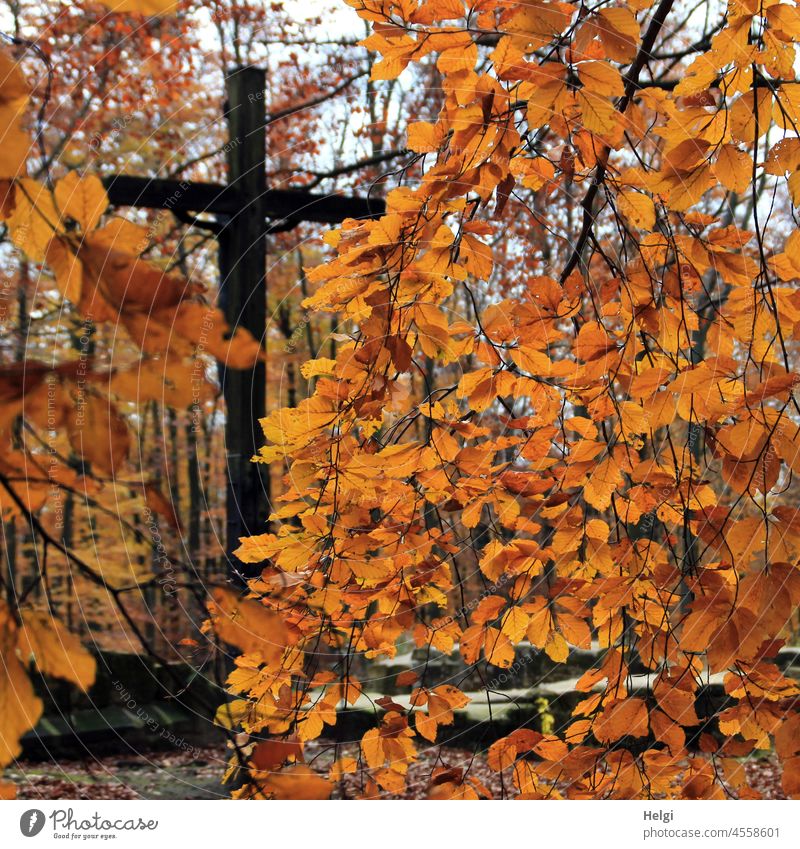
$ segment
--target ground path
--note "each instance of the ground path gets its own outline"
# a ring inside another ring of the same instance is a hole
[[[85,761],[62,760],[58,763],[21,761],[7,773],[18,786],[18,798],[63,800],[84,799],[222,799],[228,796],[220,782],[227,760],[227,753],[223,745],[178,751],[162,751],[106,756]],[[465,749],[431,747],[422,754],[421,763],[412,769],[410,776],[412,787],[406,798],[424,798],[428,778],[434,765],[469,767],[470,773],[481,781],[498,797],[502,795],[500,777],[486,766],[485,759]],[[774,756],[752,759],[745,765],[751,785],[769,799],[785,798],[781,792],[779,773]],[[506,780],[506,791],[511,788]]]

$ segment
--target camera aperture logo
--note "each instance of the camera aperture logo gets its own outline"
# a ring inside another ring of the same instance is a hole
[[[23,835],[30,837],[38,835],[42,830],[45,824],[46,818],[43,812],[37,809],[31,809],[24,812],[20,818],[20,829]]]
[[[24,812],[20,818],[20,832],[27,837],[33,837],[41,833],[49,818],[51,825],[50,832],[55,839],[78,840],[113,840],[122,832],[154,831],[158,826],[158,820],[146,820],[132,817],[111,819],[95,812],[90,816],[76,816],[72,808],[57,809],[46,815],[40,809],[30,809]]]

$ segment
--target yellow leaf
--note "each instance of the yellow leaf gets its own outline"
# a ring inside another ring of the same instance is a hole
[[[549,635],[553,628],[552,618],[549,607],[545,599],[539,596],[535,602],[531,603],[532,610],[527,631],[528,638],[532,644],[543,649],[547,642]]]
[[[612,133],[616,126],[619,115],[608,98],[600,96],[589,90],[582,89],[578,92],[577,100],[581,110],[583,125],[588,131],[598,135],[606,135]]]
[[[465,234],[462,238],[461,247],[461,256],[465,267],[469,273],[478,278],[488,280],[493,270],[492,248],[469,234]]]
[[[472,408],[479,413],[485,411],[496,397],[494,376],[491,368],[483,368],[465,373],[460,380],[458,391],[459,397],[468,397]]]
[[[479,522],[484,504],[482,500],[476,499],[467,504],[462,512],[462,522],[466,528],[473,528],[477,526]]]
[[[587,362],[604,356],[615,348],[615,342],[598,322],[586,322],[581,328],[577,339],[575,343],[574,350],[577,357]]]
[[[81,177],[73,170],[55,184],[54,196],[57,207],[62,216],[67,216],[77,222],[85,233],[94,229],[108,206],[109,202],[106,192],[101,182],[96,176],[92,175]]]
[[[374,64],[371,71],[370,80],[391,80],[396,78],[404,71],[408,64],[409,60],[408,56],[390,56]]]
[[[42,713],[42,701],[36,697],[31,683],[16,653],[16,636],[13,625],[7,610],[0,608],[0,767],[4,767],[21,753],[20,737],[35,726]]]
[[[421,711],[416,711],[414,715],[415,717],[415,726],[418,733],[431,742],[435,742],[437,734],[438,724],[435,719],[426,714]]]
[[[741,193],[748,187],[753,176],[753,160],[747,152],[739,150],[735,145],[730,144],[722,146],[714,168],[715,175],[722,184],[731,191]]]
[[[515,606],[507,611],[502,620],[501,630],[509,639],[512,643],[516,643],[520,642],[525,634],[528,627],[529,618],[519,607]]]
[[[656,214],[654,203],[648,195],[633,191],[629,191],[619,194],[617,204],[619,210],[631,224],[640,229],[652,230],[655,226]]]
[[[22,177],[16,184],[14,211],[7,220],[12,239],[17,246],[34,262],[43,262],[46,250],[53,236],[63,230],[51,193],[45,186],[32,179]]]
[[[781,779],[782,787],[786,796],[792,799],[800,799],[800,757],[794,757],[783,762],[783,771]]]
[[[787,181],[790,194],[792,201],[795,206],[800,206],[800,169],[790,174]]]
[[[413,12],[413,21],[416,23],[422,23],[429,24],[435,21],[440,21],[460,18],[464,16],[464,5],[463,0],[428,0]]]
[[[484,649],[486,657],[489,663],[502,668],[507,668],[511,666],[515,657],[513,647],[507,636],[494,627],[487,627]]]
[[[515,45],[514,40],[511,36],[505,35],[500,38],[494,51],[490,54],[490,58],[495,68],[498,78],[504,79],[504,74],[516,74],[525,64],[524,53],[519,47]]]
[[[215,630],[221,639],[237,647],[246,653],[261,655],[267,663],[272,663],[280,659],[288,643],[288,637],[285,623],[278,613],[269,609],[259,602],[238,597],[236,593],[223,588],[215,588],[212,593],[213,602],[209,606]]]
[[[330,778],[335,781],[340,781],[345,774],[351,774],[356,772],[358,768],[358,763],[356,759],[351,757],[342,757],[336,761],[331,768],[330,773]]]
[[[333,375],[336,364],[335,360],[327,358],[318,358],[305,362],[301,368],[301,373],[304,378],[308,380],[321,375]]]
[[[213,309],[202,303],[183,301],[174,310],[165,310],[165,319],[169,316],[168,320],[172,331],[201,345],[205,351],[230,368],[235,369],[251,368],[264,355],[261,345],[245,327],[239,326],[231,331],[221,310]],[[139,274],[147,264],[139,262],[136,274],[136,282],[146,279],[144,274]],[[163,275],[162,281],[168,279],[168,275]],[[160,290],[156,289],[155,296],[159,296]]]
[[[569,648],[567,642],[561,634],[555,631],[551,631],[548,636],[547,640],[544,647],[545,652],[553,662],[562,663],[566,661],[569,655]]]
[[[111,474],[121,469],[127,459],[130,447],[130,437],[125,420],[110,400],[94,394],[84,394],[75,410],[75,414],[68,423],[68,434],[71,447],[80,456],[99,470]]]
[[[593,731],[596,738],[602,743],[614,742],[625,736],[642,737],[648,735],[648,712],[645,702],[638,698],[629,698],[609,703],[594,724]]]
[[[29,90],[28,84],[17,63],[4,47],[0,52],[0,129],[0,178],[14,178],[25,172],[25,162],[32,146],[32,142],[27,133],[23,131],[20,123],[28,102]]]
[[[581,81],[593,94],[606,97],[618,97],[624,93],[624,87],[621,76],[618,70],[607,62],[599,61],[589,61],[579,65],[579,76]]]
[[[312,801],[328,799],[333,788],[329,781],[316,773],[308,766],[304,764],[296,764],[288,767],[279,772],[272,773],[267,778],[260,781],[261,788],[266,795],[276,800],[297,800]]]
[[[0,106],[0,179],[13,179],[25,173],[25,164],[32,147],[32,143],[28,134],[21,129],[17,110],[4,106]]]
[[[552,735],[547,735],[533,746],[533,751],[546,760],[560,762],[566,759],[569,753],[566,743]]]
[[[667,190],[667,201],[670,208],[676,211],[684,211],[696,204],[714,183],[714,176],[710,166],[701,166],[688,171],[678,172],[666,181],[665,186]]]
[[[440,696],[447,701],[451,708],[456,709],[465,707],[472,699],[454,685],[449,684],[445,684],[436,687],[433,691],[436,695]]]
[[[506,31],[519,36],[516,40],[518,44],[527,44],[531,50],[550,42],[554,36],[559,35],[567,26],[572,12],[571,8],[564,4],[546,3],[540,2],[528,4],[519,4],[509,7],[509,11],[515,9],[516,13],[506,26]]]
[[[81,262],[65,243],[57,238],[53,238],[47,247],[45,258],[47,264],[54,273],[58,288],[63,297],[75,304],[80,302],[82,290],[82,278],[83,270]]]
[[[374,728],[367,731],[363,736],[361,742],[361,748],[368,766],[373,769],[382,766],[385,761],[385,755],[382,740],[379,729]]]
[[[587,502],[598,510],[603,511],[610,507],[613,493],[624,480],[613,457],[609,456],[592,470],[588,476],[584,489],[584,496]]]
[[[135,256],[141,254],[148,246],[150,239],[146,229],[132,222],[120,217],[113,217],[101,228],[92,233],[93,242],[118,252]]]
[[[22,623],[17,634],[19,650],[24,661],[32,658],[40,672],[46,675],[61,678],[72,682],[85,691],[94,683],[96,671],[96,662],[94,657],[82,646],[78,637],[71,633],[57,620],[42,612],[28,611],[21,614]]]
[[[311,709],[306,711],[301,719],[297,724],[297,736],[302,741],[309,741],[318,738],[322,733],[324,726],[323,720],[318,710]]]
[[[473,42],[465,47],[460,46],[444,50],[440,54],[437,61],[437,67],[440,72],[445,75],[469,71],[473,70],[478,57],[478,50],[477,45]]]
[[[408,127],[408,134],[407,145],[409,149],[419,153],[433,152],[437,151],[442,141],[442,135],[437,125],[421,121],[410,123]]]
[[[598,27],[600,31],[600,38],[609,58],[615,61],[625,63],[630,62],[636,55],[640,34],[640,29],[635,17],[629,8],[622,6],[601,9],[598,14]]]
[[[572,614],[566,613],[560,613],[558,616],[558,625],[565,639],[570,643],[581,648],[590,648],[591,642],[591,634],[589,626],[585,620]]]
[[[28,99],[30,89],[19,65],[9,52],[7,47],[3,46],[0,50],[0,106],[24,104]]]

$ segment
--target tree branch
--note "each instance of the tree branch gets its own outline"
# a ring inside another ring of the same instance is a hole
[[[652,49],[674,4],[674,0],[662,0],[654,13],[636,56],[624,78],[625,90],[616,107],[617,112],[624,113],[639,86],[639,76],[646,62],[651,56]],[[577,266],[594,224],[594,202],[605,177],[609,150],[607,146],[596,168],[592,182],[581,204],[583,211],[582,228],[574,247],[572,253],[561,274],[560,281],[562,285]]]

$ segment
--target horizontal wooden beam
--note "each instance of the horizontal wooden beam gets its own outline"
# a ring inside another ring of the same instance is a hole
[[[380,217],[385,211],[385,203],[383,199],[335,194],[326,195],[297,190],[267,189],[265,193],[265,204],[268,218],[332,224],[339,223],[347,218],[364,219]]]
[[[235,188],[220,184],[119,175],[112,175],[103,180],[112,205],[164,209],[178,213],[208,213],[233,217],[244,211],[243,197]],[[347,218],[377,218],[385,212],[385,204],[382,199],[334,194],[325,195],[301,190],[265,189],[264,204],[267,217],[273,220],[335,224]]]
[[[225,185],[122,175],[113,175],[103,179],[111,205],[159,209],[187,213],[209,213],[231,215],[239,211],[242,205],[242,198],[234,188]]]

